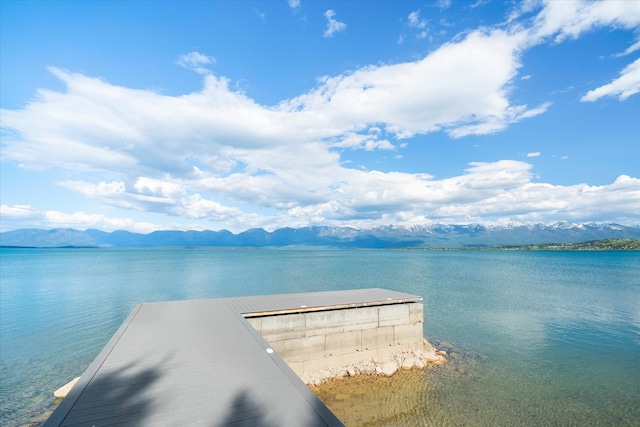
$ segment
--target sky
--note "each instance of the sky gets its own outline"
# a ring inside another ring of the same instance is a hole
[[[476,224],[497,225],[516,223],[599,222],[640,225],[640,1],[296,1],[30,1],[0,0],[0,232],[23,228],[61,228],[119,230],[147,233],[157,230],[227,230],[238,232],[253,228],[341,226],[363,229],[383,225]]]

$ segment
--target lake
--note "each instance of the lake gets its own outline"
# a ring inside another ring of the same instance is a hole
[[[640,252],[475,251],[185,248],[139,249],[0,249],[0,253],[0,421],[3,426],[26,425],[54,407],[53,391],[84,371],[132,309],[141,302],[380,287],[424,296],[424,334],[433,344],[445,346],[455,355],[444,367],[406,374],[406,388],[393,395],[405,396],[406,410],[397,410],[386,419],[379,419],[377,425],[522,425],[640,426]],[[358,385],[344,384],[344,390]],[[403,387],[396,382],[388,387]],[[349,405],[358,404],[355,396]]]

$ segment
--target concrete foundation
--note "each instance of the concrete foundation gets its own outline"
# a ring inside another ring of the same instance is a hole
[[[423,350],[423,304],[415,302],[353,308],[335,309],[302,313],[252,317],[246,319],[301,378],[305,378],[313,372],[357,363],[367,360],[384,361],[393,353],[401,351]]]

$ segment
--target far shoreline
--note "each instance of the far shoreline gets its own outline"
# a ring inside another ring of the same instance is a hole
[[[310,250],[383,250],[432,251],[562,251],[640,251],[640,238],[632,239],[610,239],[592,240],[574,243],[546,243],[515,245],[477,245],[455,246],[400,246],[370,247],[292,244],[292,245],[253,246],[249,245],[244,246],[224,245],[190,245],[124,246],[78,245],[40,246],[0,245],[0,249],[138,249],[237,249],[262,249],[285,250],[289,249]]]

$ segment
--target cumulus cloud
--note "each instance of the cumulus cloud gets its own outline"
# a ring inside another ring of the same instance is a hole
[[[107,81],[53,68],[49,70],[67,86],[64,92],[42,90],[23,110],[2,110],[2,127],[10,131],[4,139],[3,155],[6,159],[27,164],[54,165],[73,170],[107,171],[125,174],[130,177],[167,175],[187,178],[198,172],[213,173],[224,165],[252,175],[260,171],[283,171],[292,166],[277,161],[271,153],[295,153],[299,159],[311,159],[324,165],[338,162],[339,155],[326,149],[332,147],[360,147],[366,149],[391,149],[393,144],[380,133],[372,132],[372,128],[382,128],[387,134],[400,139],[431,132],[444,131],[455,137],[499,131],[509,124],[544,112],[547,104],[534,108],[509,103],[507,87],[519,69],[518,37],[499,30],[489,32],[475,31],[456,43],[450,43],[415,62],[365,67],[348,74],[325,77],[315,89],[298,97],[283,101],[275,107],[262,106],[242,93],[230,89],[228,79],[210,74],[204,75],[204,86],[201,91],[181,96],[168,96],[160,93],[111,85]],[[353,143],[358,138],[366,143]]]
[[[17,223],[19,228],[34,228],[51,229],[55,228],[96,229],[107,231],[126,230],[145,234],[167,228],[167,224],[163,225],[135,221],[130,218],[111,218],[101,214],[92,214],[81,212],[67,213],[53,210],[41,211],[34,208],[29,205],[15,205],[11,206],[4,204],[0,206],[0,214],[3,219],[2,229],[13,229],[12,224]],[[174,226],[173,229],[196,229],[200,227],[194,224],[195,228]]]
[[[345,23],[337,21],[335,18],[336,13],[332,9],[328,9],[324,14],[327,20],[327,27],[324,33],[324,37],[332,37],[336,33],[346,30],[347,25]]]
[[[387,173],[372,171],[346,170],[338,177],[326,177],[325,182],[317,187],[315,195],[304,194],[310,183],[294,188],[289,188],[273,176],[255,177],[249,180],[239,177],[211,180],[198,185],[220,194],[226,189],[228,198],[233,192],[254,204],[275,208],[277,213],[267,218],[254,214],[247,214],[235,208],[204,198],[200,194],[190,195],[177,190],[171,193],[181,195],[174,202],[166,203],[163,211],[156,206],[154,210],[182,217],[224,222],[242,229],[241,224],[271,228],[278,226],[301,226],[311,224],[350,225],[362,227],[379,225],[388,222],[405,222],[408,218],[448,222],[487,222],[487,218],[509,218],[514,221],[560,219],[565,215],[574,220],[598,220],[602,214],[633,217],[640,207],[640,180],[626,176],[619,177],[613,184],[606,186],[589,186],[585,184],[570,186],[554,186],[550,184],[532,182],[531,165],[525,162],[505,160],[496,162],[474,162],[459,176],[438,180],[427,174]],[[112,205],[121,206],[123,193],[119,190],[108,192],[101,188],[121,188],[120,184],[99,184],[92,187],[85,183],[76,187],[86,195],[106,202],[112,197]],[[140,194],[138,185],[127,191],[128,202],[137,204],[134,209],[150,209],[152,204],[163,203]],[[599,208],[600,203],[612,203],[611,209]],[[269,199],[260,198],[268,191]],[[616,214],[613,206],[621,210]]]
[[[130,188],[125,182],[120,181],[92,183],[84,181],[65,181],[58,184],[82,194],[88,198],[101,201],[113,206],[128,209],[146,211],[161,212],[171,208],[176,204],[178,196],[185,191],[174,183],[161,181],[140,176]]]
[[[625,223],[637,223],[640,219],[640,179],[622,175],[611,184],[598,186],[583,184],[567,186],[531,182],[531,165],[524,162],[507,160],[491,163],[473,163],[459,176],[438,180],[428,175],[353,170],[337,179],[332,179],[331,197],[321,197],[307,203],[283,204],[269,215],[247,212],[206,198],[199,194],[184,194],[177,198],[175,203],[166,205],[164,211],[156,210],[180,218],[224,223],[232,232],[254,227],[263,227],[269,230],[284,226],[297,227],[315,224],[349,226],[361,228],[394,223],[479,223],[581,221],[611,221]],[[11,226],[14,221],[24,226],[47,228],[71,227],[80,229],[97,228],[105,230],[126,229],[141,232],[147,232],[168,228],[157,224],[139,223],[127,218],[109,218],[104,215],[79,212],[69,214],[57,211],[39,211],[27,206],[3,206],[0,212],[3,217],[3,227]],[[144,209],[146,204],[155,202],[144,199],[134,187],[127,189],[128,197],[138,203],[138,208]],[[171,225],[174,229],[202,229],[201,225]],[[108,195],[98,189],[89,194],[100,195],[101,200],[108,202]],[[114,191],[112,205],[118,205],[122,194]],[[88,193],[89,184],[83,189]]]
[[[532,182],[531,164],[510,160],[471,164],[456,176],[437,180],[429,174],[357,169],[344,160],[344,153],[353,150],[398,152],[412,136],[443,132],[454,138],[498,132],[512,124],[547,112],[550,103],[531,106],[511,101],[511,87],[520,81],[521,53],[533,43],[576,36],[596,25],[631,25],[632,19],[622,16],[617,5],[610,11],[576,1],[562,7],[553,2],[544,5],[529,27],[518,24],[468,31],[415,61],[361,67],[350,72],[321,78],[313,89],[272,106],[261,105],[242,92],[231,89],[229,80],[204,68],[216,60],[195,51],[180,57],[177,64],[202,74],[203,86],[199,91],[179,96],[118,86],[98,78],[50,67],[50,71],[65,84],[63,91],[41,90],[23,110],[2,110],[2,160],[25,164],[29,167],[54,167],[72,171],[81,178],[59,182],[62,186],[111,207],[206,221],[235,231],[253,227],[305,226],[311,224],[369,226],[385,223],[431,221],[454,222],[566,219],[598,220],[598,211],[616,217],[638,218],[640,210],[639,179],[624,176],[606,186],[559,186]],[[134,222],[79,213],[47,213],[20,206],[3,206],[2,217],[25,218],[45,224],[83,222],[89,227],[108,229],[120,221],[124,228],[143,227]],[[620,78],[585,95],[585,101],[608,95],[623,99],[638,91],[637,80],[627,76],[637,74],[638,60],[625,69]],[[326,37],[347,28],[328,9]],[[416,12],[408,21],[418,28],[424,23]],[[529,159],[541,153],[527,153]]]
[[[638,215],[632,210],[640,208],[640,180],[626,176],[620,176],[614,183],[602,186],[591,186],[584,184],[569,186],[557,186],[545,183],[528,182],[518,186],[511,191],[497,192],[478,203],[468,203],[445,206],[437,210],[441,217],[449,221],[464,217],[471,221],[481,222],[487,218],[500,217],[510,222],[549,222],[565,220],[578,221],[600,221],[604,220],[637,223]]]
[[[358,149],[365,149],[366,151],[383,150],[395,150],[396,147],[389,141],[385,139],[380,139],[376,133],[365,135],[354,132],[346,132],[340,141],[333,145],[334,147]]]
[[[400,138],[407,138],[419,133],[428,133],[442,130],[456,137],[474,134],[485,134],[498,131],[510,124],[546,111],[548,104],[532,108],[522,105],[511,105],[508,96],[508,85],[516,75],[520,66],[519,55],[519,44],[524,34],[511,34],[501,30],[487,31],[478,30],[470,33],[459,42],[446,44],[419,61],[389,65],[364,67],[350,74],[326,77],[316,90],[282,103],[281,108],[293,111],[301,111],[307,114],[314,113],[323,120],[343,126],[365,126],[372,123],[384,123],[388,131]]]
[[[607,84],[590,91],[580,99],[583,102],[592,102],[606,96],[617,96],[620,101],[624,101],[630,96],[640,92],[640,59],[637,60],[625,67],[622,71],[620,77]]]

